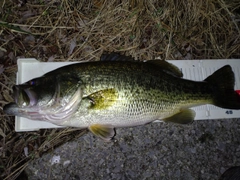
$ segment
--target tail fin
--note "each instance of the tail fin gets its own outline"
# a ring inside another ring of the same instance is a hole
[[[234,86],[235,80],[234,73],[230,65],[226,65],[215,72],[210,76],[205,79],[205,81],[206,81],[213,85],[214,92],[213,93],[214,98],[213,103],[215,105],[223,108],[230,109],[240,109],[240,95],[238,95],[238,93],[234,91]]]

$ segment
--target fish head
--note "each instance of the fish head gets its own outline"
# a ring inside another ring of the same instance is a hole
[[[51,101],[53,101],[56,95],[56,93],[60,92],[56,92],[58,84],[57,82],[52,80],[49,78],[40,77],[42,78],[36,78],[22,84],[13,86],[13,91],[15,103],[16,103],[18,107],[22,108],[29,107],[39,106],[39,107],[48,105]]]
[[[67,119],[76,112],[81,101],[82,97],[82,84],[80,80],[76,77],[64,74],[62,75],[48,75],[33,79],[22,84],[13,86],[14,102],[9,104],[4,107],[4,112],[11,115],[19,116],[24,117],[35,120],[41,120],[53,122]]]

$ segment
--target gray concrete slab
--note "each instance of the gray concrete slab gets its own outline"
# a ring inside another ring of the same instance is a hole
[[[95,137],[90,133],[86,134],[73,142],[69,142],[54,150],[53,152],[31,162],[28,167],[27,171],[30,180],[57,179],[55,180],[100,179],[117,179],[121,180],[130,179],[175,179],[188,180],[201,179],[208,180],[218,179],[223,172],[230,167],[240,165],[240,119],[227,119],[223,120],[218,120],[196,121],[192,124],[183,126],[181,125],[162,123],[156,123],[130,128],[120,128],[116,130],[117,134],[112,142],[105,142]],[[51,161],[53,157],[57,157],[58,162],[54,164]]]

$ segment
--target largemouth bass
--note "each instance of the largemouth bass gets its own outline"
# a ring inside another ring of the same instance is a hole
[[[120,55],[115,53],[101,55],[101,60],[96,62],[89,62],[73,64],[59,68],[44,75],[38,78],[33,79],[23,84],[13,86],[15,102],[9,104],[4,107],[4,111],[8,114],[12,115],[25,117],[34,120],[38,120],[47,121],[57,125],[84,128],[88,128],[93,134],[106,140],[111,139],[114,135],[114,127],[127,127],[141,125],[157,120],[185,124],[190,123],[194,120],[195,112],[188,108],[205,104],[212,104],[219,107],[230,109],[240,109],[240,97],[234,90],[234,73],[229,65],[224,66],[203,81],[199,82],[183,79],[181,71],[173,65],[165,61],[155,60],[145,62],[135,61],[130,57]]]

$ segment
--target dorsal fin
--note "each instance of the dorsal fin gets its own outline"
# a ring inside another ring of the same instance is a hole
[[[176,66],[164,60],[150,60],[145,63],[148,63],[152,64],[160,68],[166,72],[178,77],[183,77],[183,74],[180,69]]]
[[[150,61],[146,61],[146,63],[152,64],[160,68],[166,72],[175,76],[179,77],[183,77],[183,75],[180,69],[174,65],[163,60],[148,60]],[[118,53],[114,52],[108,53],[109,52],[105,52],[101,55],[100,60],[101,61],[125,61],[140,62],[139,60],[135,60],[133,57],[129,56],[122,55]]]
[[[122,55],[118,53],[114,52],[108,53],[109,52],[105,52],[101,55],[100,60],[101,61],[134,61],[136,62],[133,57],[129,56]]]

